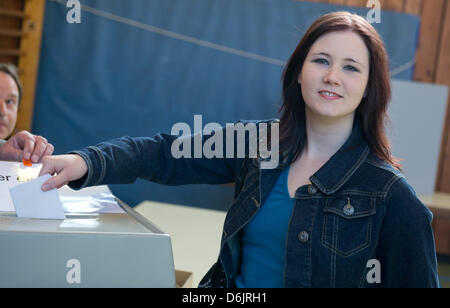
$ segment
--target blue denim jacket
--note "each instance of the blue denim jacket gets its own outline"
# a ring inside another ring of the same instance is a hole
[[[401,173],[371,153],[360,126],[360,122],[356,116],[352,134],[335,155],[309,179],[312,184],[300,187],[295,194],[295,204],[291,216],[286,237],[284,287],[438,287],[437,263],[432,226],[432,214],[416,196],[414,191]],[[252,219],[266,199],[278,177],[290,164],[290,155],[282,155],[277,169],[260,169],[261,158],[185,158],[175,159],[171,154],[171,144],[178,137],[159,133],[154,137],[124,137],[72,152],[81,155],[88,165],[88,172],[85,177],[69,184],[74,189],[95,185],[119,183],[131,183],[140,178],[168,185],[176,185],[200,183],[217,184],[235,182],[234,201],[226,215],[221,242],[219,258],[201,281],[199,287],[235,287],[234,281],[240,271],[241,257],[241,240],[243,227]],[[208,134],[203,140],[212,137]],[[268,120],[269,125],[275,120]]]

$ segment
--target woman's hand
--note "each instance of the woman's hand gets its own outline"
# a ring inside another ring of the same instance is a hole
[[[47,156],[42,159],[42,168],[39,174],[39,176],[46,174],[54,175],[56,173],[57,175],[48,180],[43,184],[41,188],[44,192],[55,188],[59,188],[67,184],[68,182],[77,180],[83,177],[87,173],[88,169],[87,165],[82,157],[78,155],[74,154],[65,155]]]

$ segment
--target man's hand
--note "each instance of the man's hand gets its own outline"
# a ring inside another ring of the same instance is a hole
[[[21,161],[24,157],[26,160],[30,160],[34,163],[42,162],[42,158],[53,153],[54,149],[52,144],[48,143],[47,139],[41,136],[34,135],[26,131],[21,131],[13,136],[4,144],[0,148],[0,160],[15,161]]]

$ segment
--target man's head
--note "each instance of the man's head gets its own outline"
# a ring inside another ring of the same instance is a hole
[[[17,114],[19,103],[22,97],[22,86],[19,79],[17,68],[11,64],[4,64],[0,63],[0,139],[5,139],[10,136],[14,129],[16,124]]]

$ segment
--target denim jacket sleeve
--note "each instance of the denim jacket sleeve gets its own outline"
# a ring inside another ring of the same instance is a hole
[[[236,170],[242,163],[238,163],[239,159],[229,158],[194,158],[194,136],[182,137],[187,139],[191,144],[191,157],[174,158],[171,152],[172,143],[178,136],[165,134],[158,134],[153,137],[121,137],[76,151],[69,152],[80,155],[88,165],[88,173],[78,181],[69,182],[69,186],[74,189],[79,189],[84,187],[104,184],[131,183],[135,182],[137,178],[141,178],[163,184],[170,185],[195,184],[220,184],[234,182]],[[215,134],[201,136],[203,143]],[[221,135],[225,138],[224,128]]]
[[[381,268],[381,279],[384,287],[439,287],[439,281],[437,271],[437,262],[433,232],[431,224],[432,220],[432,213],[416,196],[414,191],[404,178],[401,178],[392,185],[386,198],[386,213],[381,232],[380,242],[378,248],[378,256]]]

